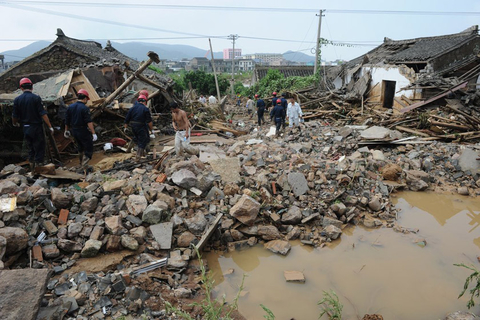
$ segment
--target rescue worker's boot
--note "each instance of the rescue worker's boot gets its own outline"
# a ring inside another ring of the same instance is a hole
[[[83,166],[82,165],[84,154],[83,152],[80,152],[78,156],[79,156],[79,166]]]
[[[88,162],[92,159],[86,156],[84,154],[81,162],[81,166],[85,174],[89,173],[91,171],[92,167],[88,165]]]
[[[143,154],[144,150],[143,148],[138,148],[137,151],[135,159],[138,163],[140,161]]]
[[[29,168],[31,173],[33,174],[35,170],[35,163],[33,162],[29,162]]]

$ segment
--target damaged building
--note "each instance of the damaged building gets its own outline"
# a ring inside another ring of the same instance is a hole
[[[383,44],[365,54],[342,65],[342,70],[334,82],[336,88],[346,87],[348,91],[353,91],[365,96],[370,102],[379,104],[386,108],[403,109],[416,102],[433,97],[446,90],[455,90],[468,87],[476,90],[478,76],[469,76],[475,72],[468,72],[479,65],[480,39],[477,25],[458,33],[454,34],[405,40],[393,40],[385,37]]]

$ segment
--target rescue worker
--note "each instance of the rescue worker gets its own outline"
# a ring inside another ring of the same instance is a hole
[[[262,124],[262,122],[265,123],[264,117],[265,107],[266,106],[264,100],[260,98],[259,98],[258,94],[255,94],[256,106],[257,110],[258,124],[259,128]]]
[[[50,122],[46,111],[43,106],[41,98],[37,95],[32,93],[33,87],[32,81],[28,78],[21,78],[19,85],[23,93],[14,99],[12,118],[13,125],[17,127],[21,124],[23,127],[24,138],[29,149],[28,156],[31,171],[33,172],[36,165],[39,166],[43,165],[45,153],[45,138],[42,119],[47,124],[51,134],[54,130]]]
[[[285,115],[283,107],[282,108],[281,104],[277,103],[273,109],[271,110],[270,115],[271,120],[273,120],[276,126],[276,136],[278,137],[280,134],[280,130],[282,123],[284,123],[285,120],[284,115]]]
[[[190,137],[191,125],[188,119],[186,112],[183,110],[179,109],[177,102],[171,102],[170,107],[172,114],[172,123],[173,127],[176,132],[175,139],[175,151],[177,156],[183,156],[184,151],[192,155],[198,155],[199,151],[195,148],[190,145]]]
[[[70,138],[72,135],[76,142],[79,155],[80,165],[86,172],[88,168],[88,163],[91,159],[93,155],[93,142],[97,141],[97,136],[94,129],[90,114],[90,110],[86,105],[89,99],[89,93],[84,89],[80,89],[77,93],[77,101],[69,106],[66,113],[64,138]]]
[[[248,115],[250,115],[250,118],[252,118],[253,114],[254,102],[251,98],[251,96],[248,96],[248,101],[247,99],[246,107]]]
[[[292,98],[294,97],[290,98],[290,102],[287,107],[287,118],[289,122],[289,128],[293,128],[294,124],[301,132],[300,122],[300,120],[303,116],[303,114],[300,105],[296,102],[294,98]]]
[[[277,92],[273,92],[272,95],[273,96],[272,101],[272,107],[273,109],[276,105],[277,103],[277,98],[278,100],[277,96],[276,98]]]
[[[139,92],[139,96],[143,95],[144,97],[145,95],[147,102],[149,97],[149,92],[146,90],[144,89]]]
[[[209,104],[215,104],[217,103],[217,99],[212,95],[211,94],[208,100]]]
[[[127,129],[130,124],[132,130],[134,138],[133,140],[137,145],[136,161],[140,160],[150,141],[150,138],[154,140],[155,136],[153,133],[153,124],[151,115],[150,111],[146,106],[148,98],[144,95],[140,95],[134,105],[129,110],[126,116],[124,124],[124,128]],[[149,136],[149,131],[152,132]]]
[[[287,96],[283,92],[280,98],[277,98],[277,104],[280,104],[284,110],[284,115],[282,124],[282,128],[285,129],[286,125],[285,126],[287,110],[288,106],[288,103],[285,97]]]
[[[206,104],[207,101],[204,95],[201,95],[199,99],[199,102],[203,103],[201,104]]]

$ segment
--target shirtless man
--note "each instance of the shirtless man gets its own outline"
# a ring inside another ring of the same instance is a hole
[[[186,112],[180,109],[179,108],[176,102],[171,102],[170,106],[172,113],[172,123],[173,127],[176,132],[175,141],[175,151],[177,156],[183,156],[184,151],[192,155],[198,155],[198,150],[190,146],[190,134],[191,126],[187,116]]]

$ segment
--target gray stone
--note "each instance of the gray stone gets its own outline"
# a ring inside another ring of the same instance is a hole
[[[479,318],[474,314],[469,312],[461,311],[456,311],[458,312],[449,313],[444,320],[474,320]]]
[[[122,189],[126,184],[127,186],[127,181],[125,180],[118,180],[116,181],[108,181],[103,184],[103,188],[105,192],[116,191]]]
[[[303,218],[302,213],[300,208],[296,206],[291,206],[288,211],[282,215],[281,222],[284,224],[297,224],[301,222],[302,218]]]
[[[328,238],[333,239],[331,240],[336,240],[341,234],[342,233],[341,229],[333,225],[328,225],[324,230]]]
[[[166,218],[166,214],[163,209],[160,208],[154,205],[149,205],[145,210],[143,213],[142,217],[142,221],[147,223],[150,224],[156,224],[160,222]]]
[[[230,215],[234,217],[244,224],[249,225],[253,225],[256,219],[260,209],[260,203],[259,203],[248,195],[244,194],[240,199],[230,210]]]
[[[189,189],[196,186],[196,185],[198,181],[196,176],[193,172],[186,169],[179,169],[181,170],[175,172],[171,177],[173,182],[177,185],[185,189]]]
[[[410,180],[408,183],[408,185],[412,191],[423,191],[427,189],[428,188],[428,184],[424,181],[419,179],[415,180]]]
[[[142,195],[129,195],[127,202],[126,200],[126,205],[128,210],[132,215],[137,216],[141,214],[147,207],[148,203],[146,198]]]
[[[28,244],[28,234],[23,229],[14,227],[5,227],[0,229],[0,235],[6,239],[6,249],[5,251],[6,255],[10,255],[25,249]]]
[[[177,298],[189,298],[191,296],[192,292],[190,289],[182,288],[178,288],[174,290],[174,296]]]
[[[90,239],[91,240],[86,241],[85,245],[81,252],[81,256],[84,258],[88,258],[93,257],[97,255],[102,246],[102,241]]]
[[[96,225],[93,229],[90,235],[90,239],[95,240],[100,240],[103,234],[104,230],[104,228],[100,226]]]
[[[329,207],[333,210],[332,211],[336,213],[340,216],[344,214],[345,214],[346,210],[347,210],[346,206],[342,203],[340,202],[338,202],[333,204]]]
[[[82,230],[83,228],[83,224],[79,222],[74,222],[76,223],[71,223],[68,227],[68,238],[72,239],[78,236]]]
[[[292,172],[288,174],[288,182],[292,189],[296,197],[300,196],[304,194],[309,190],[308,183],[305,177],[302,173],[298,172]]]
[[[287,255],[291,248],[291,246],[288,241],[280,240],[274,240],[268,242],[264,244],[264,247],[274,253],[278,253],[283,255]]]
[[[374,160],[380,161],[384,161],[385,159],[385,157],[382,151],[380,150],[374,150],[370,153],[372,153],[372,156]]]
[[[339,130],[338,134],[344,138],[348,137],[353,131],[353,129],[348,127],[344,127]]]
[[[460,168],[464,171],[469,171],[473,174],[480,173],[480,161],[476,160],[479,157],[478,152],[468,148],[466,148],[462,153],[458,159],[458,161]]]
[[[49,244],[42,247],[42,250],[44,258],[49,259],[53,259],[58,257],[59,255],[60,257],[60,251],[57,246],[58,245],[53,244]]]
[[[141,226],[135,228],[133,228],[129,230],[130,235],[134,237],[139,243],[139,244],[143,244],[147,236],[147,231],[145,227]]]
[[[206,197],[207,200],[220,200],[225,198],[225,195],[223,191],[216,187],[212,187],[208,193]]]
[[[171,249],[172,238],[173,230],[173,223],[171,222],[165,222],[167,223],[163,223],[150,226],[150,230],[152,233],[156,241],[159,245],[161,250],[162,249]]]
[[[139,245],[136,239],[128,235],[125,234],[121,236],[121,243],[123,247],[130,250],[135,251],[139,248]]]
[[[0,237],[0,261],[2,260],[6,252],[7,241],[5,237],[1,236]]]
[[[335,219],[325,216],[323,219],[322,226],[325,228],[331,225],[332,225],[338,228],[342,228],[341,227],[343,223],[340,221],[336,219]]]
[[[371,127],[361,132],[361,137],[364,139],[369,139],[371,140],[384,139],[390,136],[390,131],[388,128],[376,126]]]
[[[192,217],[193,218],[185,219],[184,222],[185,224],[189,230],[193,233],[200,233],[204,231],[208,223],[203,213],[199,212]]]

